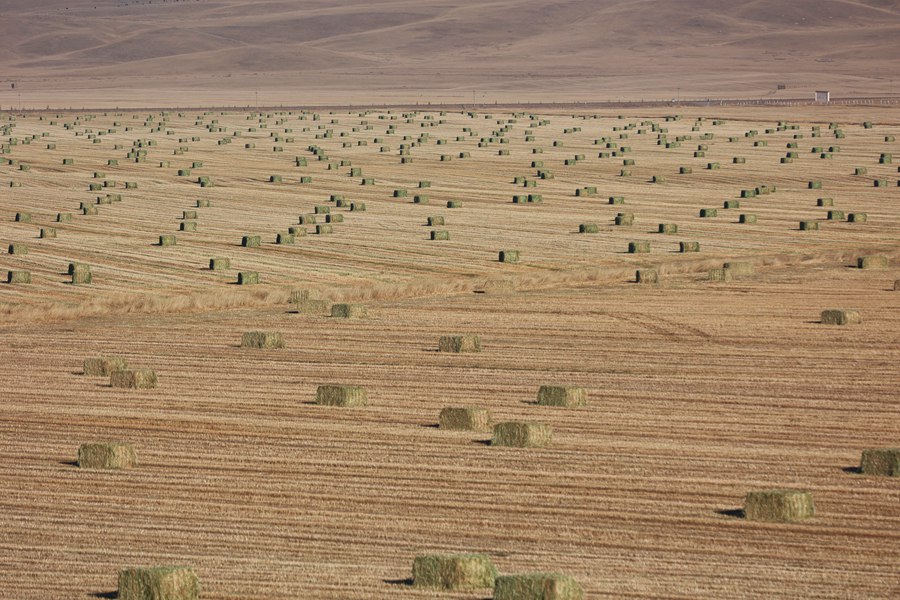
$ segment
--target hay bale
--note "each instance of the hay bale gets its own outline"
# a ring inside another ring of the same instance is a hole
[[[743,213],[739,215],[739,223],[744,224],[753,224],[757,223],[757,216],[754,214],[747,213]]]
[[[867,449],[862,452],[861,461],[859,469],[860,473],[868,475],[886,476],[893,477],[900,477],[900,448],[878,448],[876,449]]]
[[[13,243],[8,246],[8,253],[11,255],[27,255],[29,251],[29,247],[25,244],[17,243]]]
[[[78,449],[77,464],[79,468],[106,469],[123,469],[132,468],[137,465],[136,452],[131,444],[112,442],[83,443]]]
[[[810,180],[812,181],[808,181],[808,186],[807,184],[808,189],[822,189],[822,182],[819,180]]]
[[[291,233],[277,233],[275,243],[279,245],[289,245],[295,243],[295,235]]]
[[[73,285],[86,284],[92,284],[92,274],[90,270],[90,266],[85,264],[80,264],[74,265],[70,264],[71,276],[71,282]]]
[[[366,207],[365,203],[361,202],[350,202],[350,212],[361,212],[366,211]]]
[[[118,600],[199,600],[201,588],[199,579],[190,567],[171,566],[139,568],[122,569],[118,574]]]
[[[427,195],[422,194],[418,194],[414,196],[413,202],[417,204],[427,204],[429,199]]]
[[[29,271],[11,270],[7,272],[7,284],[32,284],[32,279],[31,274]]]
[[[853,223],[867,223],[867,213],[848,213],[847,218],[848,222]]]
[[[641,284],[654,284],[658,283],[659,279],[658,271],[654,269],[640,269],[636,271],[635,282]]]
[[[151,369],[142,368],[136,369],[114,371],[110,373],[110,383],[113,388],[126,388],[149,389],[157,387],[157,374]]]
[[[658,233],[665,234],[674,234],[678,232],[678,228],[677,224],[665,223],[660,223],[658,226]]]
[[[900,291],[900,279],[894,281],[893,290],[896,291]]]
[[[573,386],[559,386],[541,385],[537,394],[537,404],[547,406],[574,408],[586,406],[588,401],[586,389]]]
[[[493,600],[583,600],[584,594],[580,585],[570,576],[558,573],[527,573],[515,575],[498,576],[495,581],[493,596]]]
[[[210,207],[211,204],[209,200],[204,199],[202,200],[197,200],[195,204],[196,208],[201,208]]]
[[[449,231],[445,230],[435,230],[430,232],[430,240],[450,240],[450,235]]]
[[[608,203],[611,205],[620,205],[625,203],[625,200],[624,196],[610,196],[608,199]]]
[[[72,222],[72,213],[58,213],[56,217],[56,222],[61,223],[68,223]]]
[[[344,219],[344,215],[340,214],[326,214],[325,217],[325,223],[341,223]]]
[[[244,247],[259,247],[261,244],[261,236],[257,235],[246,235],[242,237],[241,246]]]
[[[633,241],[628,243],[628,253],[634,254],[635,253],[650,253],[650,241]]]
[[[740,202],[736,200],[727,200],[723,202],[723,208],[726,209],[735,209],[740,208]]]
[[[367,393],[364,387],[358,386],[331,384],[327,384],[318,386],[316,394],[316,404],[326,406],[355,407],[367,405]]]
[[[860,313],[856,310],[840,309],[829,309],[821,312],[821,323],[826,324],[840,325],[855,324],[859,324],[862,322]]]
[[[712,218],[717,217],[717,209],[713,208],[708,208],[704,209],[700,209],[699,214],[700,218]]]
[[[176,245],[176,235],[160,235],[159,238],[158,245],[162,247],[172,246]]]
[[[182,219],[185,220],[195,220],[198,218],[198,214],[196,210],[184,210],[183,213]]]
[[[517,250],[502,250],[499,253],[498,261],[502,263],[518,263],[520,260],[520,252]]]
[[[440,337],[438,345],[438,351],[442,352],[461,353],[476,353],[482,351],[482,345],[480,337],[474,334],[466,334],[462,335],[446,335]]]
[[[367,310],[364,305],[356,304],[340,303],[331,305],[331,316],[334,318],[367,318]]]
[[[461,208],[462,206],[462,202],[460,201],[451,200],[446,203],[446,205],[448,209],[457,208]]]
[[[596,223],[583,223],[579,225],[579,233],[599,233],[599,228]]]
[[[708,277],[707,277],[709,281],[732,281],[733,277],[733,270],[726,268],[720,268],[716,269],[708,270]]]
[[[412,569],[412,575],[413,585],[417,587],[432,588],[446,590],[473,590],[494,587],[495,581],[498,574],[496,569],[487,555],[479,554],[447,554],[443,555],[423,555],[415,557]]]
[[[890,265],[887,256],[881,255],[869,255],[860,257],[857,260],[857,267],[860,269],[886,269]]]
[[[186,232],[195,232],[197,229],[197,223],[194,221],[182,221],[179,225],[179,230]]]
[[[484,408],[470,407],[444,407],[439,414],[439,425],[440,429],[475,431],[490,431],[492,428],[492,417],[490,411]]]
[[[833,206],[833,198],[818,198],[817,201],[817,206],[820,207],[829,207]]]
[[[17,212],[15,216],[15,222],[30,223],[32,222],[32,217],[31,213],[23,212]]]
[[[818,221],[806,220],[804,221],[800,221],[799,226],[799,230],[804,231],[813,231],[819,229],[819,225]]]
[[[209,263],[209,269],[213,271],[219,271],[226,270],[230,268],[230,258],[210,258]]]
[[[552,442],[552,428],[548,425],[541,423],[511,422],[503,422],[494,426],[491,442],[491,446],[520,447],[546,447]]]
[[[252,285],[259,284],[260,280],[258,272],[248,271],[238,272],[237,281],[237,285]]]
[[[788,522],[798,521],[815,516],[815,512],[811,492],[793,489],[773,489],[747,493],[744,504],[744,519],[757,521]]]
[[[633,225],[634,221],[634,217],[633,213],[623,213],[619,212],[614,219],[615,225],[620,226],[629,226]]]
[[[41,228],[39,236],[43,239],[49,239],[57,237],[57,230],[54,228]]]
[[[304,225],[315,224],[317,223],[317,218],[313,215],[303,215],[298,218],[298,224]]]
[[[247,348],[272,349],[285,348],[285,343],[282,334],[277,332],[250,331],[242,334],[240,347]]]
[[[427,225],[430,226],[444,225],[445,221],[443,216],[428,216],[427,219]]]
[[[86,376],[101,376],[105,377],[110,376],[113,372],[127,369],[127,362],[124,358],[116,356],[111,356],[107,357],[102,356],[98,357],[93,357],[84,359],[83,364],[83,371]]]

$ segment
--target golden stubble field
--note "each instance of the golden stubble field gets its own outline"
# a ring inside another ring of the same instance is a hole
[[[880,153],[900,154],[897,111],[859,109],[709,110],[666,122],[664,113],[582,116],[491,113],[248,114],[119,114],[18,116],[0,138],[14,164],[0,164],[0,241],[28,245],[28,255],[0,254],[0,268],[32,272],[32,284],[1,284],[0,425],[0,598],[114,598],[118,568],[159,564],[192,564],[204,582],[204,598],[435,598],[406,584],[413,556],[425,552],[485,551],[503,573],[542,570],[571,573],[591,597],[890,597],[899,594],[900,483],[853,472],[863,448],[898,445],[900,318],[894,280],[900,279],[900,220],[897,163],[878,164]],[[438,411],[448,405],[488,406],[497,420],[543,421],[554,427],[554,443],[547,449],[493,448],[488,435],[436,429]],[[734,515],[748,490],[794,486],[812,491],[818,515],[800,524],[751,523]],[[120,390],[80,372],[84,357],[122,354],[132,365],[156,369],[160,385],[154,390]],[[105,439],[131,441],[138,452],[139,468],[117,472],[81,470],[72,464],[79,443]],[[286,300],[296,288],[326,300],[364,302],[370,317],[352,321],[293,311]],[[329,236],[310,233],[292,245],[274,245],[275,235],[323,205],[345,218]],[[370,406],[344,410],[313,405],[317,385],[331,382],[366,385]],[[587,387],[591,404],[581,410],[535,406],[536,390],[545,383]],[[436,352],[438,336],[464,331],[482,335],[482,354],[450,355]],[[752,261],[757,273],[728,282],[708,282],[706,272],[728,260]],[[240,349],[241,333],[256,329],[284,333],[286,349]],[[864,323],[840,328],[818,323],[827,308],[859,308]],[[868,214],[867,223],[828,222],[817,198],[833,198],[833,209]],[[70,260],[91,264],[93,284],[72,286],[64,273]],[[889,269],[857,270],[856,257],[876,253],[890,257]],[[444,216],[450,240],[430,241],[427,216]],[[666,150],[647,121],[689,138]],[[109,193],[123,196],[89,216],[77,208]],[[657,268],[659,285],[632,284],[636,268]],[[136,140],[155,140],[140,164],[125,158]],[[184,210],[197,210],[197,232],[178,232]],[[236,286],[237,271],[259,271],[259,286]],[[205,268],[211,257],[230,257],[233,269],[216,273]],[[363,213],[335,206],[331,193],[367,206]],[[775,193],[740,200],[740,190],[775,185]],[[492,280],[508,280],[511,291],[474,293]],[[632,151],[601,159],[605,138]],[[503,249],[521,250],[519,265],[496,262]],[[650,254],[626,254],[633,240],[650,240]],[[542,194],[540,204],[512,204],[513,194]],[[699,241],[700,254],[679,254],[679,241]],[[634,213],[634,226],[613,226],[617,212]],[[242,248],[242,235],[262,235],[260,248]],[[789,142],[797,142],[795,162],[779,164]],[[175,247],[154,246],[163,233],[177,235]],[[410,164],[400,164],[400,145],[413,144]],[[579,223],[597,223],[599,234],[578,234]],[[678,234],[656,234],[659,223],[676,223]],[[819,231],[798,231],[800,220],[819,221]],[[57,227],[56,239],[37,239],[41,227]],[[487,598],[487,590],[439,597]],[[698,218],[700,208],[718,208],[718,218]],[[596,197],[574,196],[584,186],[597,186]],[[840,146],[828,160],[810,150]],[[740,213],[757,215],[757,224],[738,224]],[[538,182],[533,189],[512,183],[517,176]],[[309,145],[323,147],[328,160],[316,160]],[[31,212],[32,223],[14,222],[16,212]],[[73,213],[72,223],[55,223],[57,213]],[[781,119],[800,128],[773,132]],[[536,161],[554,178],[538,179]],[[88,185],[116,181],[97,192]],[[846,135],[835,140],[831,121]]]

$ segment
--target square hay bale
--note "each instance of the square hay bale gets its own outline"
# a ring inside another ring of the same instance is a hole
[[[83,364],[83,371],[86,376],[101,376],[105,377],[110,376],[113,372],[127,369],[127,362],[124,358],[116,356],[111,356],[107,357],[102,356],[98,357],[93,357],[84,359]]]
[[[417,587],[432,588],[447,590],[473,590],[493,587],[498,573],[489,557],[482,554],[445,554],[443,555],[422,555],[415,557],[412,569],[413,585]]]
[[[818,198],[817,201],[817,206],[822,207],[829,207],[833,206],[833,198]]]
[[[809,181],[808,184],[808,189],[822,189],[822,182],[818,180],[813,180],[815,181]]]
[[[198,218],[198,212],[195,210],[184,210],[183,213],[182,219],[185,220],[194,220]]]
[[[639,284],[655,284],[659,282],[659,278],[658,271],[654,269],[640,269],[636,271],[635,282]]]
[[[840,309],[829,309],[821,312],[821,323],[826,324],[840,325],[855,324],[859,324],[862,322],[860,313],[856,310]]]
[[[621,205],[625,203],[625,199],[624,196],[612,196],[608,198],[608,204],[611,205]]]
[[[28,271],[14,270],[10,270],[7,274],[7,284],[31,284],[32,280],[31,273]]]
[[[44,239],[57,238],[57,230],[54,228],[40,228],[40,238]]]
[[[680,241],[679,244],[679,251],[682,253],[689,253],[700,252],[700,243],[696,241]]]
[[[418,194],[414,196],[413,203],[420,204],[427,204],[429,200],[428,196],[423,194]]]
[[[230,259],[228,258],[215,257],[209,259],[209,269],[213,271],[219,271],[226,270],[230,269]]]
[[[237,285],[252,285],[259,284],[260,280],[259,273],[251,271],[243,271],[238,273],[237,280]]]
[[[847,218],[848,222],[853,223],[867,223],[867,213],[848,213]]]
[[[430,226],[445,225],[445,220],[443,216],[429,216],[427,219],[427,225]]]
[[[444,407],[439,414],[439,425],[440,429],[474,431],[490,431],[492,428],[492,417],[489,409],[474,407]]]
[[[55,220],[59,223],[68,223],[72,222],[72,213],[58,213]]]
[[[31,213],[23,212],[17,212],[15,216],[15,222],[30,223],[32,222],[32,217]]]
[[[333,233],[333,226],[330,224],[320,224],[316,226],[316,235],[324,235]]]
[[[110,373],[110,381],[111,387],[119,388],[151,389],[156,387],[158,382],[156,373],[150,369],[143,368],[135,369],[114,371]]]
[[[354,407],[367,406],[367,393],[365,388],[360,386],[328,384],[318,386],[316,394],[316,404],[326,406]]]
[[[716,269],[712,269],[708,271],[708,277],[707,277],[709,281],[732,281],[733,277],[733,272],[731,269],[723,268],[718,268]]]
[[[827,213],[827,219],[834,221],[842,221],[845,219],[845,215],[844,211],[836,210],[829,210]]]
[[[434,230],[430,232],[430,240],[450,240],[450,235],[449,231],[445,230]]]
[[[341,223],[344,219],[344,215],[340,214],[326,214],[325,217],[325,223]]]
[[[366,207],[365,203],[361,202],[350,202],[350,212],[361,212],[366,211]]]
[[[819,225],[818,221],[804,220],[805,221],[800,221],[799,226],[799,230],[804,231],[813,231],[819,229]]]
[[[650,253],[650,241],[633,241],[628,243],[628,253],[634,254],[635,253]]]
[[[246,348],[273,349],[285,348],[285,343],[282,334],[277,332],[251,331],[242,334],[241,347]]]
[[[195,232],[197,229],[197,223],[194,221],[182,221],[179,225],[179,230],[187,232]]]
[[[634,217],[633,213],[618,213],[615,218],[614,222],[616,226],[629,226],[633,225],[634,221]]]
[[[894,477],[900,477],[900,448],[877,448],[863,450],[859,470],[861,474]]]
[[[92,274],[88,265],[78,265],[71,273],[71,282],[73,285],[86,284],[92,284]]]
[[[583,223],[579,225],[579,233],[599,233],[599,228],[596,223]]]
[[[747,213],[743,213],[739,215],[739,223],[744,224],[753,224],[757,223],[757,217],[755,214]]]
[[[815,512],[812,496],[810,492],[793,489],[773,489],[747,493],[744,504],[744,519],[756,521],[791,522],[803,520],[814,516]]]
[[[242,237],[241,246],[244,247],[259,247],[261,244],[261,236],[257,235],[245,235]]]
[[[176,235],[160,235],[158,243],[159,246],[164,247],[172,246],[176,245]]]
[[[317,221],[315,215],[303,215],[298,218],[298,224],[305,225],[316,224]]]
[[[295,235],[291,233],[278,233],[275,240],[276,244],[281,245],[289,245],[295,243]]]
[[[463,353],[482,352],[482,345],[480,336],[473,334],[465,334],[461,335],[448,335],[439,337],[438,349],[440,352]]]
[[[658,226],[658,233],[665,234],[674,234],[678,232],[678,228],[677,224],[667,223],[660,223]]]
[[[547,406],[574,408],[586,406],[588,401],[586,389],[573,386],[561,386],[541,385],[537,394],[537,404]]]
[[[29,251],[29,247],[25,244],[17,243],[13,243],[8,246],[8,253],[11,255],[27,255]]]
[[[330,214],[330,207],[328,206],[322,205],[318,205],[314,207],[314,210],[315,214]]]
[[[201,588],[199,579],[191,568],[178,566],[162,566],[145,568],[132,568],[120,570],[118,577],[118,600],[199,600]]]
[[[752,263],[740,261],[730,261],[723,264],[723,268],[731,271],[734,276],[747,276],[755,274],[755,269]]]
[[[857,267],[860,269],[886,269],[890,265],[887,256],[881,255],[868,255],[857,258]]]
[[[736,200],[727,200],[723,202],[723,208],[726,209],[735,209],[740,208],[740,202]]]
[[[197,208],[203,208],[210,207],[210,200],[206,199],[202,199],[200,200],[196,200],[195,204]]]
[[[136,455],[132,444],[113,442],[84,443],[78,448],[77,463],[79,468],[108,469],[123,469],[132,468],[137,465]]]
[[[894,281],[893,290],[896,291],[900,291],[900,279],[898,279]]]
[[[502,263],[518,263],[520,260],[520,252],[517,250],[502,250],[499,253],[498,261]]]
[[[584,594],[580,585],[570,576],[558,573],[527,573],[496,577],[494,588],[493,600],[583,600]]]
[[[541,423],[511,422],[503,422],[494,426],[491,442],[491,446],[500,446],[524,448],[529,447],[547,447],[552,441],[552,428],[548,425]]]
[[[331,317],[336,318],[367,318],[367,310],[364,305],[356,304],[340,303],[331,305]]]

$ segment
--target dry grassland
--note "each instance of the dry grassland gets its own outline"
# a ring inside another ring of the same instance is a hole
[[[666,123],[662,113],[599,116],[540,115],[550,123],[529,129],[529,115],[402,114],[199,114],[170,114],[159,133],[130,113],[17,118],[0,140],[20,140],[1,156],[30,166],[0,165],[0,242],[29,245],[28,255],[0,254],[0,269],[31,271],[32,284],[0,284],[0,390],[0,556],[0,598],[110,598],[120,566],[191,564],[204,582],[204,598],[428,598],[436,595],[407,585],[413,558],[421,553],[484,552],[502,572],[559,571],[575,576],[590,598],[891,597],[900,594],[898,485],[895,479],[855,474],[862,449],[898,445],[900,318],[893,282],[900,277],[900,220],[897,163],[878,164],[880,153],[900,154],[897,112],[860,109],[798,112],[717,111],[691,132],[696,112]],[[549,448],[491,448],[490,433],[448,432],[435,427],[443,406],[489,407],[495,419],[544,422],[555,432]],[[813,492],[817,515],[801,524],[754,523],[736,516],[748,490],[795,486]],[[155,369],[158,388],[125,390],[80,373],[84,357],[123,356],[130,367]],[[79,470],[73,463],[79,444],[102,439],[134,443],[139,466],[126,471]],[[287,300],[296,288],[322,300],[364,303],[369,318],[347,320],[293,311]],[[366,386],[368,407],[315,406],[316,387],[326,383]],[[586,387],[590,406],[574,410],[534,404],[541,384]],[[437,353],[440,335],[479,333],[483,353]],[[707,270],[735,260],[753,262],[757,273],[727,282],[706,282]],[[297,221],[325,204],[345,218],[326,236]],[[239,347],[243,331],[281,332],[286,348],[270,350]],[[863,323],[844,327],[819,324],[822,309],[858,308]],[[826,221],[821,197],[834,198],[834,210],[867,213],[867,223]],[[693,136],[676,149],[659,146],[645,119],[668,129],[667,137]],[[98,205],[98,215],[80,215],[78,203],[121,192],[123,201]],[[92,284],[71,285],[68,262],[91,264]],[[426,217],[444,215],[450,240],[431,241]],[[136,139],[154,139],[144,163],[129,162],[125,156]],[[633,149],[623,157],[598,158],[603,136]],[[856,269],[857,256],[887,255],[888,269]],[[293,226],[310,229],[292,245],[275,245],[275,236]],[[631,284],[637,268],[656,268],[659,285]],[[184,210],[197,210],[197,232],[177,231]],[[258,271],[259,286],[235,286],[238,271]],[[510,280],[511,291],[473,293],[493,280]],[[367,206],[363,213],[335,206],[331,193]],[[775,185],[773,193],[741,200],[740,190]],[[651,240],[650,254],[626,254],[633,240]],[[496,261],[505,248],[522,251],[518,265]],[[540,204],[512,204],[513,194],[542,194]],[[634,212],[634,226],[613,226],[617,212]],[[428,134],[401,165],[398,149]],[[227,271],[208,270],[212,256],[232,259]],[[698,241],[701,253],[679,254],[679,241]],[[240,247],[243,235],[262,235],[261,248]],[[790,165],[778,162],[795,140],[799,156]],[[619,177],[623,158],[635,159],[631,177]],[[782,118],[800,129],[766,133]],[[164,233],[178,236],[173,248],[154,245]],[[677,223],[678,234],[656,234],[659,223]],[[58,238],[37,239],[40,227],[57,227]],[[819,231],[798,231],[800,220],[817,220]],[[439,597],[484,599],[488,590]],[[841,147],[823,160],[811,146]],[[577,233],[586,221],[599,224],[598,234]],[[534,189],[511,183],[519,175],[538,182]],[[758,215],[755,225],[737,223],[740,212]],[[118,185],[92,193],[88,185],[106,180]],[[718,218],[699,219],[700,208],[718,208]],[[329,160],[317,161],[309,145],[324,147]],[[534,159],[555,178],[537,180]],[[597,196],[574,196],[584,186],[597,186]],[[847,136],[836,140],[827,123],[834,121]],[[32,213],[31,224],[13,221],[19,211]],[[55,223],[59,212],[74,213],[72,223]],[[625,205],[608,205],[608,196],[625,196]],[[740,200],[740,209],[722,209],[724,200]],[[697,144],[709,145],[705,157],[693,157]],[[429,204],[413,204],[416,193],[428,194]],[[508,138],[478,148],[479,139]]]

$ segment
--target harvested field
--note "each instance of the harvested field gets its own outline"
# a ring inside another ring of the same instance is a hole
[[[1,598],[90,598],[115,592],[120,569],[161,565],[190,566],[201,580],[204,600],[433,598],[407,580],[416,555],[477,553],[489,556],[500,575],[553,571],[572,576],[589,598],[893,597],[900,593],[900,511],[897,478],[856,473],[864,448],[896,448],[900,433],[900,316],[893,282],[900,277],[900,225],[896,165],[878,163],[881,152],[900,152],[885,136],[900,134],[896,113],[859,109],[741,114],[713,126],[713,111],[666,122],[662,113],[580,119],[569,115],[396,113],[226,113],[54,115],[18,117],[0,139],[37,137],[0,155],[32,166],[0,165],[0,184],[14,178],[22,188],[0,187],[0,242],[29,245],[28,255],[0,255],[0,270],[32,272],[32,285],[0,284],[0,389],[11,391],[0,404]],[[490,447],[491,432],[437,428],[436,417],[447,406],[485,408],[494,422],[545,422],[554,432],[549,447]],[[815,497],[815,517],[789,524],[743,520],[739,514],[748,491],[784,488],[806,489]],[[122,389],[83,374],[83,359],[103,354],[155,370],[157,388]],[[136,468],[116,471],[77,468],[72,452],[89,440],[129,440],[141,460]],[[429,207],[392,193],[428,180],[432,206],[459,200],[446,226],[452,237],[438,244],[428,240]],[[329,235],[297,236],[295,244],[274,244],[275,237],[321,205],[344,217]],[[314,403],[324,381],[365,387],[367,407],[348,411]],[[535,404],[536,390],[553,382],[590,391],[590,402],[576,410]],[[123,196],[92,215],[75,214],[99,168]],[[759,221],[740,226],[735,209],[702,219],[698,212],[763,185],[776,188],[739,201]],[[646,120],[669,129],[667,137],[712,134],[703,158],[692,158],[696,142],[665,149]],[[247,351],[236,343],[246,331],[279,332],[289,343],[276,351]],[[485,342],[480,353],[439,352],[439,338],[475,331]],[[634,176],[620,177],[621,158],[598,158],[601,136],[630,147]],[[852,327],[823,327],[819,314],[836,306],[857,308],[865,319]],[[186,210],[196,210],[198,227],[171,246],[156,245],[162,232],[176,232]],[[366,319],[330,318],[324,302],[365,305]],[[823,193],[840,209],[867,214],[866,223],[828,220]],[[829,121],[841,122],[840,151],[823,161],[809,147],[833,145]],[[609,196],[623,196],[635,222],[617,227]],[[513,204],[524,188],[514,178],[536,181],[541,203]],[[71,285],[67,265],[91,264],[92,285]],[[856,269],[858,256],[885,255],[887,269]],[[708,272],[744,262],[733,280],[709,282]],[[632,285],[637,269],[656,269],[658,285]],[[425,132],[431,134],[409,150],[416,161],[402,164],[396,151]],[[627,254],[629,240],[652,239],[651,253]],[[520,263],[498,262],[501,248],[521,249]],[[440,594],[452,600],[484,598],[490,590]],[[532,148],[555,177],[536,178]],[[778,161],[790,140],[801,156],[788,165]],[[367,205],[364,212],[330,203],[331,195]],[[657,234],[659,223],[677,223],[682,238]],[[236,274],[260,273],[258,285],[236,286]],[[682,239],[697,240],[703,253],[680,253]],[[320,310],[297,312],[297,300],[322,302]],[[228,269],[211,270],[209,257],[228,256]],[[578,223],[597,223],[599,235],[580,235]],[[800,127],[765,134],[781,118]],[[819,231],[797,231],[800,220],[817,220]],[[244,235],[260,235],[259,247],[241,247]],[[145,162],[126,160],[132,149],[147,150]],[[872,179],[888,177],[894,187],[873,188]],[[587,185],[597,187],[597,196],[574,196]],[[116,131],[87,140],[85,129]],[[37,237],[52,222],[58,238]],[[31,223],[15,221],[16,212],[30,212]],[[72,222],[55,222],[60,212],[73,212]],[[827,139],[810,138],[815,124]]]

